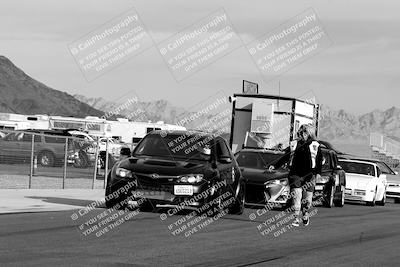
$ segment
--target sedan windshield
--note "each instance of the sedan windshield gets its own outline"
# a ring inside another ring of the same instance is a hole
[[[240,152],[238,156],[237,155],[237,160],[238,164],[242,167],[261,169],[263,169],[269,166],[270,165],[274,165],[274,163],[283,155],[279,154],[272,153],[250,152]]]
[[[167,136],[163,137],[159,134],[151,134],[146,136],[139,144],[134,151],[133,155],[140,156],[148,156],[165,157],[173,159],[176,158],[185,159],[210,160],[211,141],[209,136],[203,136],[196,134],[187,134],[177,135],[173,135],[167,134]]]
[[[375,170],[374,165],[372,165],[367,163],[363,163],[347,161],[340,161],[339,163],[340,165],[346,173],[351,173],[367,175],[371,176],[375,176]]]

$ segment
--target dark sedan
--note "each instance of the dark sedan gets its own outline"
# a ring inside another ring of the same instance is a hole
[[[290,187],[288,179],[289,170],[288,165],[289,159],[288,154],[282,151],[259,149],[245,148],[236,154],[236,158],[241,169],[242,173],[246,180],[246,193],[245,204],[251,206],[264,205],[269,204],[273,206],[289,207],[290,203]],[[314,199],[320,199],[322,196],[322,204],[327,207],[337,206],[342,207],[344,202],[345,173],[337,164],[338,160],[335,151],[322,144],[323,167],[320,179],[317,180],[314,195]],[[274,171],[269,171],[268,167],[272,165],[276,167]],[[281,166],[276,166],[276,162],[280,162]]]
[[[276,170],[272,172],[268,171],[268,167],[275,164],[285,153],[281,151],[258,149],[246,148],[236,154],[236,159],[246,180],[246,186],[245,201],[246,205],[253,206],[262,205],[263,207],[266,203],[275,204],[286,206],[288,202],[290,191],[288,184],[288,170],[286,164],[282,166],[277,166]]]
[[[126,200],[155,208],[186,209],[196,210],[211,202],[221,207],[221,204],[228,203],[227,210],[233,214],[242,214],[244,207],[244,181],[237,163],[225,140],[221,137],[199,132],[178,131],[168,132],[153,131],[140,141],[129,158],[122,160],[114,165],[108,177],[106,189],[106,203],[107,207],[126,204]]]

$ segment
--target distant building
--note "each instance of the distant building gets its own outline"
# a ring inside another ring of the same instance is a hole
[[[42,129],[46,130],[57,129],[76,129],[87,132],[89,135],[96,136],[100,136],[113,137],[127,143],[136,143],[148,133],[154,130],[185,130],[185,127],[165,123],[161,121],[157,122],[134,122],[121,118],[116,121],[110,121],[101,118],[89,116],[82,118],[56,116],[38,115],[26,115],[6,113],[0,113],[0,130],[12,130],[35,129]]]

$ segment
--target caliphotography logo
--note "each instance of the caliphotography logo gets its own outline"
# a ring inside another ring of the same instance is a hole
[[[145,28],[136,10],[132,9],[118,16],[70,44],[69,49],[87,81],[91,81],[121,64],[130,58],[140,53],[153,46],[153,43]]]

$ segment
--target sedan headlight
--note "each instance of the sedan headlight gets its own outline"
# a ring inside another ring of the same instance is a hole
[[[265,182],[265,186],[274,185],[280,185],[284,186],[288,185],[288,179],[286,178],[282,179],[278,179]]]
[[[316,179],[316,183],[320,183],[324,184],[328,182],[330,179],[330,177],[328,176],[320,176],[320,177]]]
[[[132,173],[132,172],[126,169],[122,168],[117,168],[116,171],[116,175],[123,178],[133,178]]]
[[[179,182],[188,183],[197,183],[203,180],[203,174],[187,174],[189,175],[185,175],[179,176]]]

